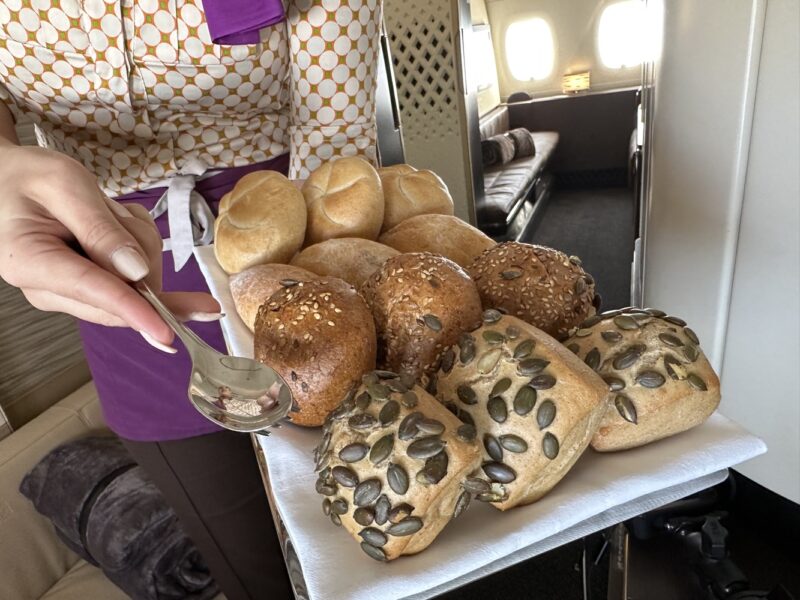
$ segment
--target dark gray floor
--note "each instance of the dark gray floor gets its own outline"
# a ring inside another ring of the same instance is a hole
[[[555,190],[547,200],[541,217],[521,241],[553,247],[581,258],[585,270],[595,278],[597,291],[602,297],[603,310],[618,308],[630,305],[630,273],[634,244],[634,202],[632,190],[623,187],[582,190]]]

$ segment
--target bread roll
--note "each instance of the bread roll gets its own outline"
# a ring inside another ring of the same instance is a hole
[[[382,371],[366,375],[359,389],[352,391],[325,423],[323,438],[315,454],[319,473],[316,490],[324,496],[323,511],[335,524],[343,526],[371,558],[384,561],[419,552],[427,547],[449,521],[462,513],[470,501],[470,494],[462,490],[461,483],[480,463],[480,450],[475,440],[456,418],[410,379]]]
[[[512,242],[504,242],[486,251],[473,262],[468,271],[478,287],[484,308],[495,308],[519,318],[541,329],[557,339],[564,339],[569,330],[595,312],[595,292],[594,279],[582,269],[580,260],[548,247]]]
[[[419,377],[436,369],[441,352],[456,341],[461,332],[479,324],[481,312],[480,299],[474,284],[464,270],[448,259],[428,253],[408,253],[389,258],[366,282],[361,291],[374,315],[379,342],[378,366],[382,368]]]
[[[591,445],[598,451],[620,450],[640,446],[694,427],[705,421],[716,409],[720,400],[720,385],[718,377],[699,346],[699,339],[683,320],[654,309],[623,309],[592,317],[582,324],[565,343],[571,351],[602,376],[612,393],[612,402]]]
[[[283,287],[292,285],[296,282],[307,281],[317,278],[315,274],[298,267],[280,264],[269,264],[267,265],[257,265],[235,274],[230,277],[229,284],[231,293],[237,312],[250,330],[254,330],[255,322],[259,307],[270,298],[270,296]]]
[[[292,422],[305,426],[320,426],[324,421],[326,416],[360,379],[363,373],[374,368],[376,356],[376,340],[374,324],[367,306],[352,286],[337,278],[321,278],[278,290],[259,310],[255,325],[255,358],[274,368],[289,385],[300,411],[290,414]]]
[[[277,263],[287,263],[302,245],[306,227],[306,209],[303,196],[286,177],[276,171],[257,171],[246,175],[239,180],[232,191],[220,203],[220,213],[215,223],[215,254],[220,265],[229,273],[236,273],[256,264]]]
[[[378,236],[384,219],[384,202],[380,179],[375,169],[369,162],[357,157],[347,157],[324,163],[309,176],[302,188],[308,211],[308,226],[304,245],[309,246],[332,238],[355,237],[375,240]]]
[[[445,183],[434,172],[427,170],[418,170],[411,166],[403,164],[380,169],[378,171],[383,189],[385,204],[385,214],[382,230],[387,231],[410,217],[427,214],[454,215],[453,201]]]
[[[501,510],[533,502],[545,494],[562,479],[589,444],[608,407],[608,392],[602,379],[549,335],[518,319],[489,310],[484,313],[484,323],[478,330],[461,335],[458,345],[445,352],[435,383],[437,397],[464,421],[474,425],[484,449],[481,472],[466,482],[465,487],[478,495],[478,499],[488,501]]]
[[[469,224],[454,216],[433,214],[413,217],[407,219],[381,235],[378,241],[403,253],[416,252],[429,252],[443,256],[453,261],[466,270],[483,251],[497,245],[494,241],[482,232]]]
[[[317,274],[338,277],[359,288],[368,277],[384,264],[387,259],[399,253],[394,249],[374,241],[357,238],[338,238],[324,241],[310,246],[302,251],[292,259],[291,264],[302,268]]]

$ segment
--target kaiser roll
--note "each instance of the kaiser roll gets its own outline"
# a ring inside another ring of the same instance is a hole
[[[569,330],[595,312],[594,301],[595,295],[593,278],[582,269],[580,260],[548,247],[512,242],[504,242],[485,251],[470,265],[469,272],[478,287],[484,308],[495,308],[519,318],[541,329],[557,339],[564,339]]]
[[[382,371],[367,374],[360,385],[331,414],[325,424],[323,438],[315,453],[319,473],[315,489],[324,496],[322,511],[336,525],[340,525],[358,542],[365,553],[375,560],[384,561],[419,552],[429,545],[448,522],[460,515],[470,502],[470,495],[461,486],[467,475],[480,466],[480,451],[475,439],[460,421],[407,376],[400,378],[392,373]]]
[[[259,307],[269,299],[271,295],[283,287],[290,286],[299,281],[307,281],[317,278],[315,274],[298,267],[281,264],[255,265],[231,276],[229,282],[230,290],[237,312],[250,330],[254,330],[255,322]]]
[[[453,261],[466,270],[483,251],[495,246],[495,242],[481,231],[456,217],[448,215],[431,214],[411,217],[381,235],[378,241],[403,253],[414,252],[429,252],[443,256]]]
[[[220,213],[215,224],[215,254],[220,265],[229,273],[236,273],[256,264],[275,263],[287,263],[302,245],[306,227],[306,209],[303,196],[286,177],[276,171],[258,171],[246,175],[239,180],[232,191],[224,197],[220,205]]]
[[[431,214],[452,215],[454,210],[452,199],[445,183],[434,172],[427,170],[418,170],[411,166],[403,164],[385,168],[378,170],[382,185],[385,202],[385,214],[382,230],[387,231],[407,219],[416,215]]]
[[[382,266],[387,259],[398,254],[397,250],[374,241],[358,238],[340,238],[327,240],[310,246],[302,251],[292,259],[291,264],[302,268],[317,274],[338,277],[359,288],[372,273]]]
[[[374,368],[376,356],[376,341],[374,324],[367,306],[352,286],[337,278],[320,278],[280,289],[260,308],[256,319],[254,340],[255,358],[274,368],[289,385],[299,410],[290,415],[292,422],[305,426],[320,426],[328,414],[360,379],[363,373]]]
[[[327,162],[311,173],[302,188],[308,211],[308,225],[305,242],[306,247],[332,238],[356,237],[374,240],[378,237],[384,218],[384,202],[380,179],[374,167],[366,160],[356,157],[347,157]]]
[[[570,350],[603,377],[612,395],[612,402],[592,442],[593,448],[600,451],[620,450],[639,446],[687,430],[705,421],[720,403],[720,381],[700,347],[698,338],[683,320],[655,309],[623,309],[591,317],[579,326],[565,343]]]
[[[478,292],[466,272],[453,262],[443,257],[427,253],[410,253],[391,257],[366,282],[360,291],[373,311],[379,342],[378,367],[419,377],[438,368],[438,359],[444,349],[455,343],[461,332],[475,327],[480,322],[481,308]]]

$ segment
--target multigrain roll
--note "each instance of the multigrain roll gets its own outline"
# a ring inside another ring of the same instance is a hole
[[[463,268],[468,269],[478,256],[484,251],[496,245],[494,241],[482,232],[469,224],[454,216],[441,214],[429,214],[409,218],[382,234],[379,240],[382,244],[388,245],[402,253],[415,252],[429,252],[443,256],[453,261]]]
[[[485,251],[470,265],[469,272],[478,288],[484,308],[493,308],[520,318],[558,339],[563,339],[571,329],[595,313],[595,292],[594,279],[582,269],[580,260],[551,248],[515,242],[504,242]]]
[[[220,204],[218,217],[215,223],[215,254],[219,263],[228,274],[237,273],[253,265],[271,263],[287,263],[302,245],[306,230],[307,212],[303,195],[286,177],[276,171],[258,171],[246,175],[237,182],[233,190],[224,196]]]
[[[323,438],[315,453],[317,476],[316,491],[324,496],[322,511],[336,526],[341,526],[356,540],[367,555],[378,561],[386,561],[425,550],[449,521],[459,516],[469,504],[470,496],[461,486],[466,476],[480,465],[480,451],[473,433],[432,397],[419,387],[415,387],[413,378],[383,371],[366,374],[357,390],[352,391],[327,419],[323,429]]]
[[[237,311],[240,316],[249,329],[253,331],[258,310],[272,295],[283,287],[292,286],[297,282],[308,281],[317,278],[315,274],[299,267],[282,264],[268,264],[253,266],[231,276],[229,280],[230,291]]]
[[[338,277],[358,288],[389,258],[398,255],[398,251],[390,247],[374,241],[358,238],[338,238],[324,241],[304,249],[292,259],[291,264],[305,269],[318,275]]]
[[[333,238],[354,237],[375,240],[379,234],[384,220],[384,200],[380,179],[374,167],[364,159],[356,157],[345,157],[322,164],[319,168],[312,172],[302,187],[302,193],[305,199],[308,211],[308,224],[304,246],[309,246]]]
[[[456,341],[461,332],[476,327],[480,321],[481,307],[477,289],[465,271],[448,259],[428,253],[409,253],[392,257],[366,281],[360,290],[374,316],[379,343],[378,366],[383,369],[409,374],[417,378],[436,370],[440,353]]]
[[[447,187],[443,180],[430,170],[418,170],[408,164],[402,164],[379,169],[378,171],[381,181],[385,202],[385,212],[382,230],[387,231],[409,218],[419,215],[433,214],[452,215],[454,211],[453,202]]]
[[[716,409],[720,401],[720,381],[700,347],[696,334],[681,318],[667,315],[661,310],[628,308],[604,313],[590,318],[576,329],[565,343],[567,348],[603,377],[612,395],[612,402],[592,442],[593,449],[600,451],[612,451],[636,447],[687,430],[704,422]]]
[[[277,291],[259,310],[255,324],[254,349],[255,358],[273,367],[289,385],[300,412],[291,413],[291,420],[300,426],[321,426],[327,415],[360,379],[363,373],[375,368],[376,350],[375,327],[368,307],[352,286],[337,278],[320,278],[314,281],[300,282]]]
[[[435,379],[436,396],[464,422],[473,426],[484,450],[481,471],[465,482],[465,488],[501,510],[533,502],[545,494],[562,479],[589,444],[607,410],[609,394],[602,379],[554,339],[540,330],[514,317],[501,315],[497,310],[486,310],[480,329],[462,334],[457,345],[447,350]]]

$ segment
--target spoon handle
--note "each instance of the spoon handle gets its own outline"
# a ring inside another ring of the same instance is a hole
[[[185,326],[163,303],[145,282],[141,281],[135,285],[137,290],[155,309],[164,320],[185,345],[190,355],[195,356],[198,351],[203,351],[210,350],[215,353],[217,352],[211,348],[192,331]]]

